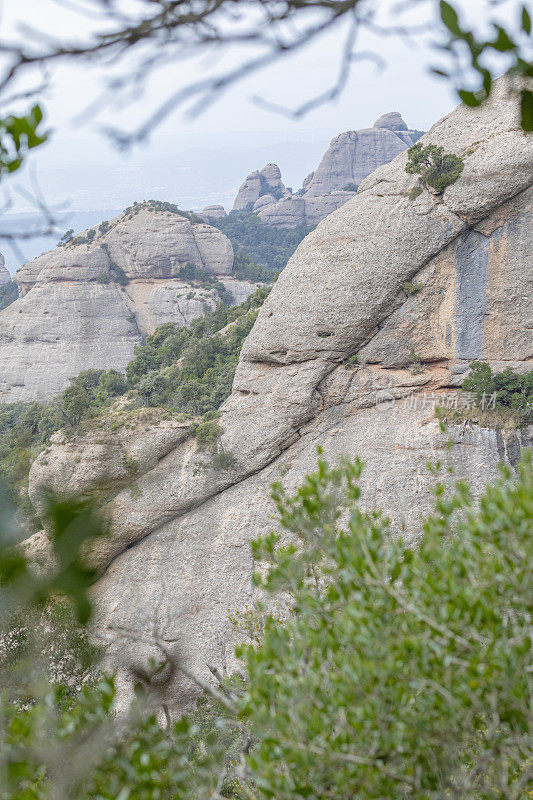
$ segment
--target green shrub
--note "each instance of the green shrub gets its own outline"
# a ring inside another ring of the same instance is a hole
[[[101,284],[109,284],[110,282],[110,277],[109,273],[102,271],[96,276],[96,281]]]
[[[403,289],[405,293],[409,296],[417,293],[423,289],[423,284],[416,282],[412,282],[408,281],[403,283]]]
[[[408,149],[408,161],[405,169],[408,174],[421,174],[421,179],[426,186],[434,189],[437,194],[441,194],[449,186],[456,182],[464,168],[464,160],[455,154],[444,154],[444,147],[431,144],[424,146],[419,142]]]
[[[125,394],[127,390],[127,384],[125,376],[116,370],[112,369],[101,373],[97,386],[97,398],[105,399],[120,396]]]
[[[165,212],[181,216],[187,218],[192,224],[205,224],[205,220],[194,212],[181,210],[175,204],[165,201],[149,200],[141,203],[136,202],[131,206],[125,209],[123,213],[130,217],[145,209],[151,212]]]
[[[47,404],[29,403],[0,404],[0,484],[4,485],[12,502],[17,504],[22,515],[26,515],[29,520],[33,521],[33,510],[27,494],[28,471],[35,457],[46,447],[52,434],[61,428],[73,431],[83,420],[97,416],[127,390],[126,378],[115,370],[104,371],[91,369],[83,372],[73,379],[65,391]]]
[[[218,438],[222,432],[221,428],[215,420],[204,420],[195,429],[195,434],[199,449],[204,450],[213,448]]]
[[[422,373],[424,370],[423,366],[422,366],[420,357],[415,351],[412,347],[408,356],[409,361],[411,365],[411,370],[414,375]]]
[[[352,367],[358,366],[359,364],[359,355],[360,354],[356,353],[344,360],[343,365],[344,365],[346,370],[348,370]]]
[[[58,246],[63,246],[70,242],[72,240],[74,233],[74,229],[70,229],[64,233],[60,239],[58,243]]]
[[[112,276],[121,286],[125,286],[129,284],[129,279],[125,271],[120,266],[113,262],[111,262],[109,268]]]
[[[177,675],[192,673],[169,643],[132,624],[124,634],[158,650],[161,657],[146,667],[131,666],[137,685],[130,713],[116,714],[115,681],[95,670],[84,629],[66,638],[42,624],[41,607],[53,598],[69,604],[78,623],[85,626],[91,614],[90,587],[95,578],[79,553],[103,532],[101,524],[82,508],[52,504],[48,522],[54,554],[49,571],[34,573],[23,551],[8,546],[7,512],[0,513],[0,619],[2,693],[0,725],[2,748],[2,796],[9,800],[47,800],[51,798],[163,800],[210,798],[302,800],[408,798],[415,800],[450,798],[528,800],[533,754],[533,720],[531,690],[531,576],[533,569],[533,471],[530,457],[520,464],[516,475],[505,469],[496,483],[487,487],[477,502],[464,482],[448,493],[437,485],[435,511],[425,522],[416,546],[404,544],[378,510],[360,510],[362,463],[344,458],[334,467],[322,460],[292,497],[278,483],[271,487],[280,527],[252,544],[252,562],[261,566],[253,581],[268,602],[233,613],[230,620],[249,642],[238,647],[239,671],[230,678],[211,668],[220,683],[210,683],[197,706],[180,718],[171,718],[164,700],[167,689]],[[51,648],[63,661],[52,675],[42,657]],[[21,641],[12,619],[24,620],[27,638]],[[10,644],[6,670],[5,642]]]
[[[242,249],[238,249],[235,253],[233,269],[233,273],[235,277],[241,280],[246,280],[257,283],[273,283],[277,277],[277,273],[256,263],[253,257]]]
[[[520,466],[517,477],[509,470],[476,502],[464,482],[448,496],[438,487],[435,514],[424,523],[424,534],[415,546],[402,542],[379,512],[363,513],[359,508],[361,463],[344,460],[335,468],[322,461],[293,497],[275,484],[273,494],[284,533],[290,532],[292,544],[284,547],[274,532],[254,543],[253,558],[263,566],[254,583],[297,611],[282,622],[269,618],[260,645],[241,648],[247,678],[240,708],[258,742],[249,756],[251,778],[266,798],[413,798],[527,798],[524,788],[531,779],[533,720],[529,673],[531,666],[531,577],[533,565],[533,474],[530,458]]]
[[[346,191],[353,192],[357,192],[358,188],[358,187],[354,182],[350,182],[341,188],[343,189],[341,190]]]
[[[523,374],[516,373],[512,368],[507,368],[501,372],[494,374],[489,364],[482,362],[472,362],[469,372],[462,385],[463,390],[474,394],[478,402],[486,403],[490,398],[494,398],[496,406],[505,407],[511,409],[519,414],[524,424],[529,423],[533,417],[533,369]]]
[[[410,191],[408,196],[409,200],[413,201],[417,199],[423,192],[422,188],[419,186],[414,186]]]

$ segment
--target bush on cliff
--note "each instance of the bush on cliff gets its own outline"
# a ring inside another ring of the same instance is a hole
[[[438,194],[442,194],[446,188],[456,182],[464,168],[464,160],[453,153],[444,153],[444,147],[431,144],[424,146],[419,142],[408,149],[408,161],[405,169],[408,174],[419,174],[424,185],[431,188]]]
[[[282,545],[276,532],[255,541],[252,556],[263,567],[254,582],[288,609],[282,620],[257,607],[262,622],[253,644],[240,646],[241,673],[210,689],[196,711],[172,721],[164,704],[164,686],[186,668],[167,642],[152,639],[162,658],[146,670],[132,664],[138,692],[129,713],[116,717],[113,709],[114,679],[103,676],[71,691],[68,682],[17,656],[1,698],[2,796],[5,800],[42,800],[46,798],[166,800],[195,800],[199,797],[276,798],[291,800],[334,798],[380,798],[528,800],[533,760],[533,713],[531,691],[531,598],[533,567],[533,471],[530,457],[520,464],[516,475],[507,469],[476,503],[465,483],[449,495],[437,484],[435,508],[415,549],[391,535],[391,524],[376,511],[364,513],[359,509],[361,462],[344,459],[334,468],[322,460],[292,497],[278,484],[272,487],[282,532],[291,534],[292,545]],[[36,579],[21,553],[0,544],[0,637],[11,637],[14,611],[28,619],[49,595],[71,597],[83,621],[91,610],[87,593],[92,577],[79,558],[79,547],[99,533],[91,517],[71,515],[65,507],[56,517],[53,541],[57,560]]]
[[[533,369],[526,373],[519,374],[509,367],[500,372],[494,373],[489,364],[482,362],[473,362],[470,366],[469,374],[463,382],[462,389],[474,394],[479,404],[484,398],[487,402],[492,398],[496,406],[505,407],[518,412],[523,418],[524,423],[531,421],[533,413]]]

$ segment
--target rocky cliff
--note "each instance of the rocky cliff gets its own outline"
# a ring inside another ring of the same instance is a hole
[[[21,297],[0,313],[0,403],[24,400],[46,400],[66,387],[70,378],[87,368],[123,369],[131,359],[135,345],[166,321],[184,326],[220,302],[220,288],[224,287],[235,303],[240,303],[256,289],[255,284],[232,278],[233,250],[228,238],[218,230],[193,217],[165,210],[161,204],[148,203],[134,205],[123,214],[88,231],[23,266],[15,275]],[[194,280],[195,271],[218,280]]]
[[[437,459],[477,489],[494,477],[499,459],[516,460],[520,447],[531,441],[531,431],[503,431],[466,423],[442,432],[433,407],[451,400],[472,359],[485,359],[496,369],[511,365],[520,370],[531,369],[533,357],[531,226],[533,206],[533,138],[520,130],[516,99],[507,82],[499,81],[490,104],[475,110],[462,106],[435,125],[423,139],[464,157],[465,167],[459,179],[439,198],[425,191],[413,201],[409,196],[416,179],[405,172],[406,155],[402,153],[362,182],[357,196],[322,222],[301,244],[268,297],[242,350],[231,396],[222,407],[220,446],[235,459],[226,469],[197,469],[205,458],[186,429],[176,424],[167,431],[140,419],[123,428],[116,446],[137,456],[135,476],[120,475],[100,502],[113,534],[93,548],[90,559],[103,574],[94,590],[98,631],[106,641],[111,663],[139,662],[158,653],[148,642],[154,631],[178,648],[188,668],[208,677],[207,663],[219,663],[232,635],[227,612],[250,605],[254,598],[249,540],[272,527],[268,485],[277,478],[294,488],[315,463],[315,446],[321,444],[330,460],[343,453],[364,458],[363,501],[367,507],[379,506],[392,516],[393,530],[415,540],[431,501],[432,478],[425,465]],[[38,509],[43,487],[88,491],[101,485],[115,433],[104,421],[101,436],[108,444],[80,439],[67,443],[59,436],[32,467],[30,493]],[[41,533],[27,543],[30,552],[45,558],[47,540]],[[176,677],[166,699],[180,703],[188,688]],[[122,637],[120,630],[137,633],[137,641]]]
[[[282,227],[313,226],[350,199],[363,179],[380,166],[389,162],[401,152],[418,140],[422,132],[410,130],[398,112],[391,112],[379,118],[372,128],[344,132],[333,139],[320,164],[305,180],[302,189],[295,194],[284,186],[281,180],[281,173],[277,165],[269,164],[261,170],[250,174],[240,188],[232,210],[252,210],[257,212],[264,224]]]

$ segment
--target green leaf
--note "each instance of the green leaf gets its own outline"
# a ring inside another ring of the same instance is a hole
[[[493,48],[500,52],[505,52],[510,50],[514,50],[516,47],[515,43],[513,42],[506,31],[502,27],[498,26],[497,27],[498,34],[495,40],[492,44]]]
[[[531,33],[532,26],[531,21],[531,16],[528,10],[524,4],[522,11],[522,28],[529,36]]]
[[[462,36],[463,32],[459,24],[459,21],[457,13],[453,7],[445,0],[441,0],[440,5],[440,13],[442,21],[447,28],[454,34],[458,36]]]
[[[479,97],[476,93],[469,91],[463,90],[459,90],[458,94],[462,101],[467,105],[471,107],[478,107],[481,105],[481,101]]]
[[[522,90],[521,95],[521,124],[524,131],[529,132],[533,132],[533,93],[529,90]]]

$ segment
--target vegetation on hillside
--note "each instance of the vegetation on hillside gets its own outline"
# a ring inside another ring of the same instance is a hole
[[[67,662],[74,673],[71,678],[43,663],[40,652],[57,653],[66,641],[38,624],[43,603],[65,597],[83,624],[91,611],[87,590],[93,577],[79,557],[80,547],[103,532],[87,512],[50,506],[55,560],[37,578],[20,552],[6,546],[0,535],[0,634],[11,669],[4,669],[1,723],[2,800],[95,800],[197,800],[201,798],[277,798],[284,800],[336,798],[380,798],[528,800],[533,768],[533,714],[531,690],[531,577],[533,573],[533,474],[531,458],[520,464],[516,476],[508,469],[476,502],[463,482],[450,494],[437,484],[435,508],[415,549],[392,535],[390,522],[377,512],[364,513],[359,509],[361,462],[344,459],[335,467],[319,459],[317,471],[307,477],[293,497],[276,483],[272,495],[278,511],[278,530],[252,543],[254,562],[263,566],[254,582],[286,610],[281,619],[258,605],[246,615],[256,615],[252,639],[238,647],[239,671],[232,679],[220,674],[217,689],[191,674],[171,644],[133,626],[123,634],[159,649],[160,657],[148,667],[131,666],[137,689],[129,714],[114,715],[115,679],[98,673],[97,664],[80,679],[80,658]],[[171,719],[163,700],[166,686],[183,671],[206,691],[199,705],[180,719]],[[12,645],[14,617],[26,622],[25,657]],[[281,533],[293,540],[290,546],[280,544]]]
[[[231,308],[221,305],[215,310],[193,321],[190,328],[179,328],[170,323],[161,326],[145,343],[136,347],[134,357],[126,369],[127,382],[143,405],[160,407],[194,416],[203,415],[218,408],[231,391],[231,387],[241,347],[255,320],[257,311],[268,294],[268,287],[259,290],[240,306]],[[224,336],[217,333],[231,323],[233,323]]]
[[[123,213],[130,219],[142,210],[146,210],[156,212],[165,212],[181,216],[187,218],[192,224],[205,223],[204,218],[191,211],[186,211],[179,209],[177,205],[166,201],[151,200],[140,202],[135,202],[130,206],[125,209]]]
[[[301,226],[291,229],[287,229],[263,225],[258,215],[251,212],[241,211],[232,211],[228,216],[213,220],[209,223],[221,230],[231,241],[235,254],[235,273],[237,277],[247,277],[256,274],[253,270],[259,268],[269,271],[271,276],[283,269],[298,246],[312,228],[305,226]],[[260,273],[266,277],[268,273]]]
[[[46,446],[52,434],[60,428],[73,431],[83,422],[102,415],[121,396],[127,395],[128,402],[133,406],[163,407],[167,413],[200,416],[215,412],[230,393],[241,347],[256,318],[257,311],[268,295],[269,287],[259,289],[240,306],[229,307],[222,303],[214,310],[193,321],[189,329],[168,323],[163,325],[142,344],[135,348],[134,356],[124,375],[114,370],[86,370],[71,380],[69,386],[57,397],[45,404],[20,402],[0,405],[0,483],[6,483],[11,501],[17,504],[23,514],[31,518],[32,510],[27,494],[27,481],[30,467],[37,454]],[[199,427],[199,437],[216,432],[213,420],[204,420],[204,427]],[[222,329],[231,324],[227,332],[221,333]]]
[[[261,283],[272,283],[311,228],[303,226],[293,229],[273,228],[262,224],[258,216],[250,212],[232,212],[227,217],[209,220],[209,224],[219,229],[230,239],[235,255],[233,273],[238,279]],[[173,203],[154,200],[135,202],[123,211],[126,219],[131,219],[141,211],[168,213],[184,217],[194,224],[205,223],[205,219],[194,212],[182,210]],[[111,228],[109,221],[104,221],[96,228],[91,229],[83,235],[73,236],[72,229],[66,232],[59,242],[59,246],[75,246],[89,243],[104,236]],[[184,280],[199,281],[213,283],[217,282],[216,276],[198,268],[195,275],[185,274],[184,270],[190,272],[190,264],[182,269]],[[111,262],[111,275],[103,274],[102,281],[108,283],[112,279],[125,286],[129,281],[122,268]],[[223,299],[228,300],[224,295],[224,287],[218,282],[216,287]],[[105,242],[101,246],[108,251]]]

